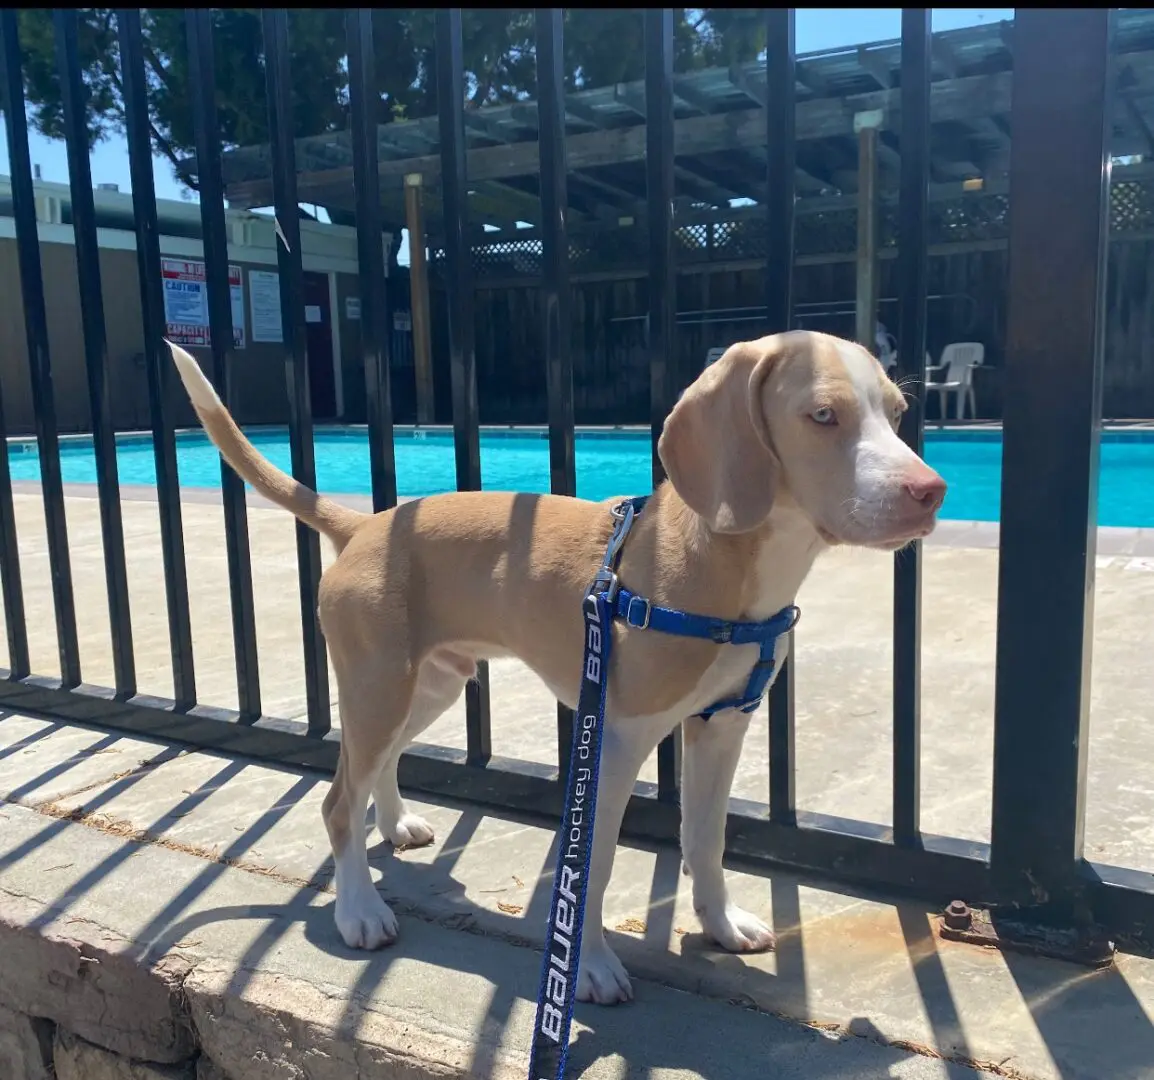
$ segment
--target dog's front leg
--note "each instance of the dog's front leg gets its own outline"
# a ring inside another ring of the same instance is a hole
[[[664,736],[675,726],[676,722],[665,717],[650,717],[623,721],[607,718],[604,729],[593,844],[591,855],[577,993],[578,1000],[606,1005],[631,1000],[633,993],[629,978],[621,962],[605,940],[603,926],[603,903],[614,860],[616,847],[624,812],[642,765]]]
[[[683,723],[682,808],[682,852],[687,872],[692,876],[693,903],[707,937],[731,952],[759,951],[774,946],[774,933],[761,919],[729,902],[722,864],[729,797],[750,716],[727,710],[706,721],[694,716]]]

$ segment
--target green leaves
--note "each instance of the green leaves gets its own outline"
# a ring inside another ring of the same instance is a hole
[[[289,12],[295,134],[300,137],[346,128],[349,120],[344,8],[297,8]],[[261,21],[259,9],[213,9],[219,132],[225,148],[267,142],[268,128]],[[468,109],[536,97],[533,11],[527,9],[466,9],[463,16]],[[435,110],[434,10],[430,9],[375,9],[373,18],[379,90],[378,124],[431,115]],[[154,145],[175,164],[193,154],[193,145],[184,9],[143,9],[141,14]],[[641,9],[565,9],[566,86],[574,90],[640,79],[644,73]],[[752,59],[764,45],[764,22],[759,9],[676,9],[676,67],[682,71]],[[124,116],[114,9],[79,9],[79,40],[92,144],[124,128]],[[32,126],[50,138],[62,138],[61,95],[51,9],[21,9],[19,18],[26,94]]]

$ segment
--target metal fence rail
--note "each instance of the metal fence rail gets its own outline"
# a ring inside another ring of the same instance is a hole
[[[728,829],[729,854],[765,864],[946,901],[1014,902],[1043,918],[1104,924],[1114,935],[1154,939],[1154,875],[1088,863],[1082,855],[1099,431],[1113,14],[1107,10],[1017,11],[1011,185],[1008,341],[991,845],[924,834],[920,827],[920,549],[894,563],[893,829],[799,811],[794,800],[794,663],[792,654],[771,694],[769,806],[733,800]],[[6,443],[0,440],[0,580],[9,642],[0,705],[331,771],[335,764],[325,646],[314,616],[320,565],[317,535],[298,525],[297,547],[308,704],[307,735],[262,716],[247,516],[243,483],[221,467],[239,711],[197,702],[161,285],[140,12],[117,11],[175,702],[136,693],[115,454],[108,408],[105,338],[74,11],[55,13],[117,685],[103,689],[82,683],[16,16],[0,11],[0,81],[13,172],[13,199],[62,679],[31,673]],[[562,19],[558,9],[537,10],[542,329],[548,390],[551,487],[555,493],[574,494],[573,364],[568,329],[571,255],[567,226]],[[388,367],[391,333],[381,236],[371,14],[349,10],[346,22],[373,506],[383,510],[397,501]],[[453,421],[458,488],[481,488],[460,9],[439,10],[436,51]],[[650,369],[654,442],[674,400],[695,375],[670,360],[675,335],[673,12],[645,11]],[[289,18],[285,9],[263,12],[293,476],[315,487],[293,131]],[[923,375],[928,251],[930,11],[902,12],[900,196],[897,223],[902,377]],[[558,770],[493,754],[487,670],[467,689],[467,750],[416,746],[402,761],[401,780],[419,792],[454,796],[517,813],[559,814]],[[792,9],[767,10],[766,333],[788,325],[795,236],[795,49]],[[209,8],[187,12],[189,62],[215,387],[227,403],[233,347],[211,19]],[[676,841],[678,745],[669,739],[659,750],[659,784],[639,784],[625,820],[625,834]],[[925,393],[914,383],[901,436],[921,450]],[[558,709],[558,764],[567,764],[573,717]]]

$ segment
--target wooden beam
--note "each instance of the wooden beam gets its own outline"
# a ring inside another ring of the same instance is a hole
[[[939,36],[931,36],[931,44],[932,56],[947,79],[955,79],[959,77],[960,65],[956,54],[950,45]]]
[[[805,61],[796,63],[795,70],[795,78],[798,85],[819,98],[826,98],[832,96],[828,81],[816,68],[813,61]]]
[[[1122,64],[1118,73],[1116,86],[1117,96],[1121,101],[1129,119],[1144,140],[1146,145],[1144,153],[1154,154],[1154,132],[1133,95],[1131,89],[1139,81],[1129,64]]]
[[[432,424],[435,419],[434,386],[431,352],[431,330],[426,247],[427,238],[423,217],[422,182],[420,174],[413,174],[406,179],[404,187],[407,225],[409,231],[411,312],[416,383],[417,424]]]
[[[1013,42],[1014,24],[1013,20],[1000,20],[998,24],[998,33],[1004,47],[1012,56],[1014,51]]]
[[[721,183],[707,170],[697,163],[687,160],[674,165],[675,175],[688,185],[704,192],[709,200],[718,204],[728,203],[729,199],[743,197],[736,192]]]
[[[647,116],[645,99],[643,86],[630,83],[618,83],[614,88],[613,94],[614,100],[621,104],[643,119]]]
[[[506,144],[512,141],[496,122],[485,116],[481,110],[473,109],[467,109],[463,111],[465,129],[497,143]]]
[[[490,217],[495,218],[491,223],[501,226],[515,223],[518,219],[536,224],[541,220],[540,200],[533,195],[497,181],[479,181],[470,185],[472,190],[468,197],[470,213],[477,221],[484,221]]]
[[[1154,131],[1135,100],[1129,92],[1124,91],[1118,94],[1132,123],[1145,141],[1146,147],[1144,153],[1154,154]]]
[[[765,110],[753,108],[724,116],[690,117],[675,121],[675,150],[679,157],[765,145]],[[1009,111],[1012,73],[1006,72],[935,83],[931,88],[931,103],[935,122],[969,119],[985,114]],[[852,135],[854,113],[882,109],[893,116],[899,108],[898,90],[881,90],[843,98],[800,102],[797,107],[797,135],[800,141]],[[645,160],[645,126],[634,125],[571,136],[566,143],[570,170]],[[469,151],[470,180],[491,179],[536,174],[538,166],[536,141],[527,141],[503,146],[479,148]],[[406,173],[419,172],[429,181],[439,177],[440,163],[438,154],[397,161],[381,161],[379,170],[383,188],[399,188]],[[230,201],[240,208],[267,205],[271,196],[270,179],[234,183],[227,188]],[[300,175],[298,183],[303,201],[309,201],[315,188],[351,185],[351,168],[341,168]]]
[[[601,129],[604,125],[600,117],[591,106],[569,94],[565,100],[565,110],[567,118],[571,117],[595,129]]]
[[[879,164],[883,164],[889,169],[895,172],[900,171],[900,154],[896,138],[891,131],[879,132],[876,148],[876,155]]]
[[[619,204],[627,204],[631,211],[636,205],[636,196],[622,189],[587,176],[583,173],[570,169],[570,175],[579,180],[584,180],[589,188],[598,190],[613,200],[615,210],[620,209]],[[524,212],[520,215],[521,219],[536,224],[540,219],[540,204],[536,197],[502,184],[498,187],[505,192],[515,192],[524,198],[533,200],[533,205],[523,204]],[[537,132],[537,110],[526,106],[514,106],[512,114],[520,125],[533,131]],[[576,115],[579,121],[600,129],[602,125],[599,118],[583,103],[578,102]],[[569,208],[570,220],[575,223],[587,219],[587,214],[573,207],[572,201]],[[483,120],[477,126],[477,130],[492,129],[492,122]],[[566,100],[566,114],[572,112],[573,99],[570,95]],[[512,142],[502,132],[494,131],[493,138],[502,137],[506,143]],[[476,114],[465,112],[466,126],[470,125],[470,117]]]
[[[750,100],[763,109],[767,107],[767,87],[764,79],[759,79],[750,75],[742,65],[734,64],[728,68],[728,78],[730,83]]]
[[[673,89],[675,97],[703,115],[711,115],[714,110],[712,101],[683,76],[673,78]]]
[[[893,86],[893,73],[887,61],[884,60],[877,50],[870,50],[864,44],[857,48],[857,58],[859,66],[884,90],[890,90]]]
[[[1004,123],[1000,124],[994,117],[987,116],[967,121],[970,128],[980,137],[995,142],[1003,149],[1009,144],[1009,136],[1007,127]]]
[[[509,116],[515,126],[521,129],[536,132],[538,120],[536,106],[522,103],[515,103],[509,106]]]
[[[577,178],[592,189],[599,191],[632,210],[644,202],[643,196],[607,181],[584,172],[573,170],[570,165],[571,175]]]

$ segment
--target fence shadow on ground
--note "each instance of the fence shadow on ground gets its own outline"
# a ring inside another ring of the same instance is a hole
[[[229,868],[257,874],[263,870],[248,857],[294,806],[326,782],[316,775],[279,769],[287,786],[240,834],[213,836],[196,851],[205,865],[139,927],[132,948],[137,959],[154,961],[211,923],[264,922],[235,960],[228,992],[240,995],[296,925],[310,946],[360,968],[351,985],[340,1030],[354,1038],[365,1002],[383,987],[393,964],[404,957],[438,963],[450,971],[481,976],[491,988],[483,1031],[468,1072],[479,1077],[492,1076],[497,1048],[522,998],[522,1016],[535,995],[539,952],[533,952],[527,974],[513,975],[484,948],[461,947],[455,933],[463,931],[539,948],[538,931],[546,921],[555,844],[543,858],[522,914],[518,918],[478,906],[468,896],[457,866],[475,843],[486,813],[464,807],[429,864],[407,862],[382,841],[370,847],[371,864],[383,871],[382,892],[396,904],[403,935],[394,947],[369,955],[345,948],[334,926],[328,885],[333,863],[326,854],[299,883],[287,903],[194,908]],[[603,1057],[629,1057],[628,1023],[638,1024],[637,1012],[659,1007],[660,990],[646,978],[646,965],[637,958],[679,943],[687,967],[674,969],[673,984],[692,991],[696,977],[690,965],[695,953],[709,952],[719,979],[738,969],[753,999],[772,997],[781,1014],[806,1017],[819,1013],[822,988],[810,986],[798,877],[784,874],[765,875],[779,938],[774,973],[713,950],[698,932],[673,934],[673,900],[679,887],[687,887],[676,850],[659,849],[653,866],[644,936],[608,933],[637,979],[638,1001],[618,1010],[579,1005],[571,1060],[576,1074]],[[1046,1047],[1061,1070],[1072,1048],[1101,1062],[1103,1074],[1119,1080],[1144,1078],[1154,1057],[1154,1028],[1121,970],[1091,973],[1066,964],[1008,955],[1004,961]],[[896,1048],[967,1061],[974,1056],[924,906],[893,904],[934,1046]],[[82,897],[119,869],[145,843],[166,843],[166,830],[237,779],[250,762],[220,758],[220,767],[196,787],[173,793],[172,802],[149,807],[148,822],[129,822],[122,844],[88,871],[45,910],[35,924],[42,927],[68,913]],[[162,748],[133,772],[94,790],[70,816],[54,816],[34,837],[0,856],[0,868],[8,867],[69,830],[90,828],[79,817],[99,818],[110,803],[181,754],[173,748]],[[718,1068],[717,1048],[707,1039],[669,1038],[661,1060],[630,1061],[631,1068],[664,1066],[692,1069],[707,1077]],[[871,1022],[859,1017],[835,1035],[797,1026],[799,1039],[886,1039]],[[435,911],[402,900],[415,883],[438,899]],[[89,755],[77,753],[44,774],[57,780]],[[52,810],[35,796],[36,782],[29,781],[19,802]],[[761,1067],[772,1070],[775,1045],[761,1051]],[[863,984],[861,1017],[869,1010],[871,988]],[[1101,1022],[1106,1014],[1125,1022],[1125,1030]],[[318,852],[326,849],[317,815]],[[432,922],[434,936],[413,929]],[[29,735],[12,746],[27,746],[36,740]],[[817,1078],[840,1075],[835,1071],[810,1073]]]

